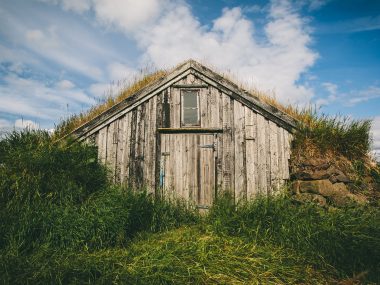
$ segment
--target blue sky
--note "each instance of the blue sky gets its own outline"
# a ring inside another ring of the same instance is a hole
[[[51,129],[62,118],[86,109],[100,101],[109,90],[111,82],[128,82],[143,68],[168,68],[190,57],[210,65],[221,71],[227,71],[246,85],[274,94],[281,102],[301,105],[314,104],[327,114],[339,114],[357,118],[370,118],[374,120],[373,132],[375,149],[380,150],[380,1],[339,1],[309,0],[287,1],[249,1],[227,0],[219,1],[179,0],[2,0],[0,4],[0,129],[29,126]]]

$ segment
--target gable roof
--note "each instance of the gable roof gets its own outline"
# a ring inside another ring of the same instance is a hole
[[[180,79],[188,74],[192,74],[208,84],[216,88],[260,114],[284,128],[292,132],[296,127],[296,120],[277,108],[266,103],[239,87],[234,83],[201,64],[193,60],[189,60],[176,68],[170,73],[138,91],[105,111],[74,130],[68,135],[81,140],[97,131],[105,125],[112,122],[173,84]]]

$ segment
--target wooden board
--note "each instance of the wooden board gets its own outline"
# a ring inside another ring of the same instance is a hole
[[[270,143],[270,176],[271,178],[270,183],[272,191],[275,192],[278,190],[279,186],[279,182],[278,177],[279,177],[278,156],[278,145],[277,128],[276,124],[271,121],[269,121]]]
[[[246,180],[245,157],[245,150],[244,127],[244,106],[240,103],[234,100],[234,129],[235,141],[234,145],[235,159],[235,178],[234,176],[235,182],[235,198],[237,201],[241,199],[246,199]]]
[[[256,115],[253,111],[246,107],[245,108],[245,132],[246,154],[246,166],[247,188],[247,198],[253,198],[257,194],[258,190],[258,186],[257,153],[257,120]]]
[[[160,175],[163,182],[162,186],[165,197],[174,198],[180,198],[189,201],[201,208],[210,207],[215,198],[216,180],[216,155],[217,151],[214,146],[217,139],[217,135],[209,134],[161,134],[161,168]]]
[[[266,136],[267,138],[266,131],[266,121],[264,117],[258,114],[257,115],[257,135],[258,157],[257,162],[258,164],[257,169],[258,181],[258,185],[259,193],[264,194],[268,193],[267,192],[267,173],[266,169],[267,167],[267,163]]]

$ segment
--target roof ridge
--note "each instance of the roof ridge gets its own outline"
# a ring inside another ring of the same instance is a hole
[[[193,59],[189,59],[179,64],[163,76],[156,79],[129,96],[105,110],[76,128],[64,137],[72,135],[79,137],[87,134],[104,122],[131,106],[134,105],[141,100],[151,94],[155,95],[159,89],[189,70],[193,70],[200,74],[199,75],[201,80],[207,77],[210,84],[213,82],[217,83],[215,87],[219,89],[224,89],[229,96],[241,97],[240,101],[263,114],[266,117],[275,118],[277,122],[282,121],[292,129],[295,128],[295,119],[288,114],[276,107],[264,102],[258,97],[241,87],[235,82],[216,72],[207,66]],[[95,123],[92,127],[91,125],[95,120]],[[97,123],[96,121],[101,121]]]

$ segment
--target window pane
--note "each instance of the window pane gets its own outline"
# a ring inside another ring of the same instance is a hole
[[[194,125],[198,124],[198,109],[184,109],[183,112],[183,117],[184,115],[183,121],[185,124],[190,125]]]
[[[197,91],[188,91],[183,93],[183,107],[188,108],[196,108],[198,107],[197,100]]]

